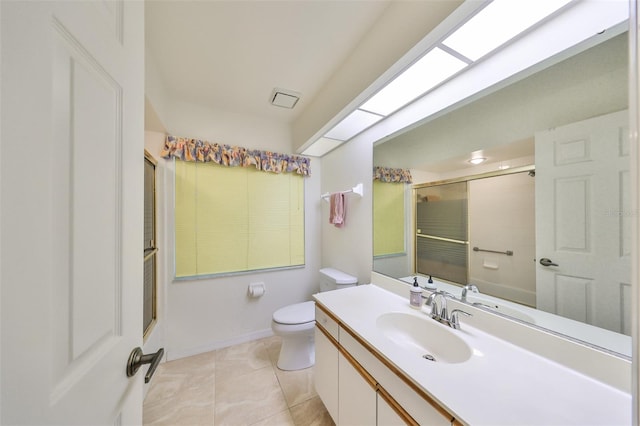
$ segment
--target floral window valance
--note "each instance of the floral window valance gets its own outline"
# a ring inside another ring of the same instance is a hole
[[[375,166],[373,173],[373,180],[379,180],[380,182],[391,183],[412,183],[412,178],[411,173],[409,169],[391,168],[383,167],[379,167]]]
[[[267,151],[255,150],[204,141],[197,139],[184,138],[167,135],[161,155],[164,159],[177,158],[184,161],[197,162],[212,162],[220,165],[232,167],[240,166],[245,167],[254,166],[259,170],[276,173],[295,173],[305,176],[310,176],[310,159],[299,156],[283,154]]]

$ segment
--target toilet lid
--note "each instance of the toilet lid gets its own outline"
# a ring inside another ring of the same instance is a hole
[[[273,317],[274,321],[281,324],[301,324],[310,322],[315,320],[315,302],[309,301],[286,306],[274,312]]]

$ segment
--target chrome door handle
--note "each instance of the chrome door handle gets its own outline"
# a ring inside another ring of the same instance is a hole
[[[164,353],[164,348],[160,348],[156,353],[148,354],[144,355],[140,347],[136,347],[131,353],[128,360],[126,371],[127,377],[131,377],[136,374],[136,373],[140,367],[145,364],[151,364],[145,376],[145,383],[149,383],[149,382],[160,362]]]
[[[539,262],[542,265],[547,267],[550,266],[560,266],[549,259],[547,258],[541,258]]]

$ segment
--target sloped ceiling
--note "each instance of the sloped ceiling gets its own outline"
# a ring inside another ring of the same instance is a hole
[[[351,53],[389,5],[389,0],[371,1],[147,1],[146,6],[146,43],[154,58],[166,88],[172,98],[240,113],[260,116],[288,123],[294,120]],[[271,92],[276,87],[301,92],[301,99],[293,110],[273,106],[269,103]]]
[[[147,54],[153,57],[156,69],[170,98],[236,113],[258,116],[289,125],[292,133],[292,150],[298,149],[405,54],[440,22],[461,4],[461,0],[223,0],[147,0],[145,24]],[[275,87],[301,92],[301,98],[293,110],[272,106],[268,100]]]

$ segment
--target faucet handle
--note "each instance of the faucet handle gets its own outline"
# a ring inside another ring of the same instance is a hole
[[[450,321],[451,327],[455,329],[460,329],[459,314],[462,314],[468,317],[474,316],[473,315],[465,311],[459,309],[455,309],[451,312]]]
[[[431,308],[430,317],[435,318],[440,315],[438,309],[437,303],[435,301],[436,296],[438,295],[438,291],[433,291],[427,298],[425,305]]]
[[[423,296],[425,295],[421,296],[426,299],[426,305],[429,306],[432,304],[435,298],[436,294],[436,292],[433,292],[428,295],[429,296]]]
[[[448,321],[449,319],[446,301],[447,298],[451,298],[455,297],[452,294],[442,290],[436,290],[429,295],[426,301],[426,306],[431,306],[431,311],[430,315],[432,319]],[[440,307],[438,307],[437,300],[438,296],[442,297]]]

